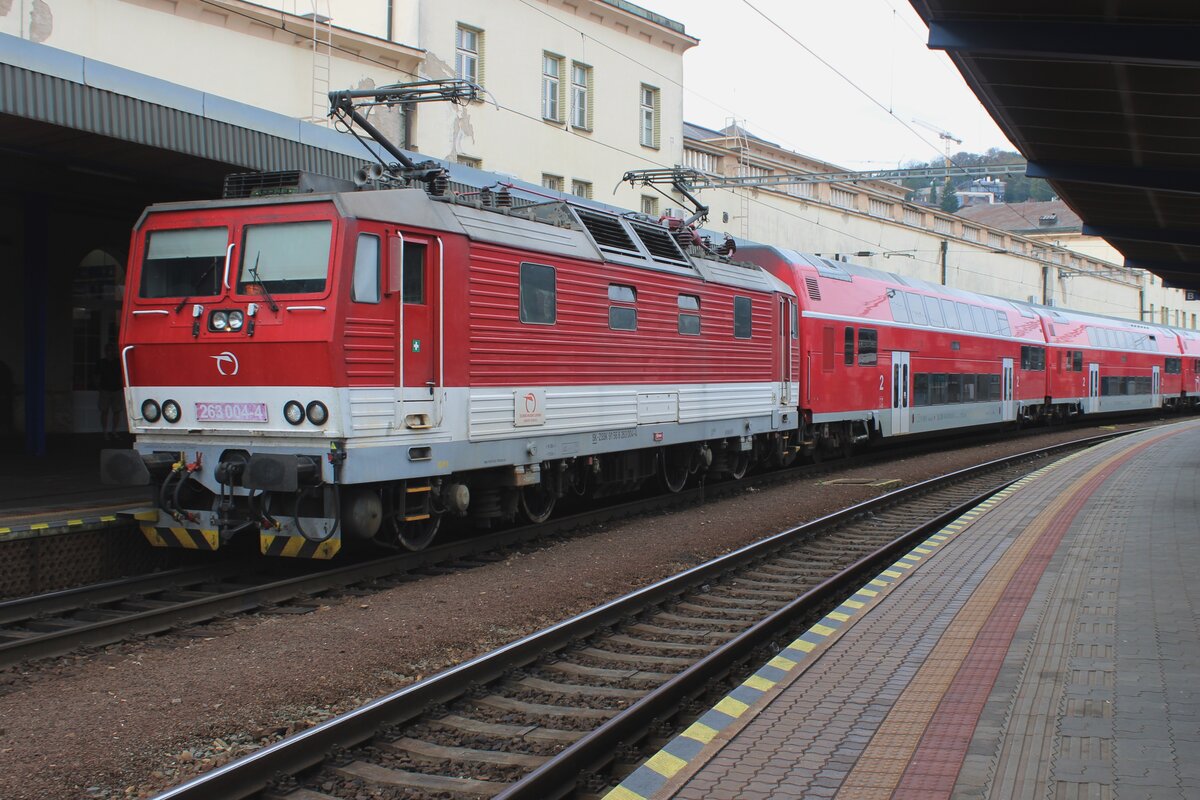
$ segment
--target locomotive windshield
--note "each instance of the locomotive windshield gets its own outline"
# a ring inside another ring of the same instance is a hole
[[[141,272],[140,298],[192,297],[213,296],[219,293],[228,242],[228,228],[212,228],[167,230],[158,230],[149,232],[146,253]]]
[[[326,220],[253,225],[246,226],[237,286],[238,294],[261,294],[264,290],[271,295],[324,292],[326,284],[331,244],[332,223]]]

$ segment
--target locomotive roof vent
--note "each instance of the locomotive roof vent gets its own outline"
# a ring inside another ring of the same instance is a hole
[[[295,170],[241,173],[227,175],[224,182],[223,198],[234,199],[314,193],[329,193],[355,190],[355,184],[351,181],[311,172]]]
[[[602,251],[616,252],[640,256],[640,252],[619,219],[613,216],[579,208],[573,208],[580,221]]]
[[[630,226],[652,257],[657,260],[680,264],[688,264],[687,260],[676,241],[670,234],[668,230],[660,226],[641,223],[631,222]]]

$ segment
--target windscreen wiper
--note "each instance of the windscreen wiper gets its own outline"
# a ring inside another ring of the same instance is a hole
[[[273,312],[277,314],[279,309],[277,304],[274,300],[258,272],[258,265],[261,254],[261,250],[256,253],[256,257],[254,265],[250,271],[250,275],[259,286],[262,292],[264,298]]]
[[[191,296],[213,272],[218,261],[214,258],[209,267],[200,275],[187,295],[181,299],[175,308],[175,312],[178,314],[191,298]]]

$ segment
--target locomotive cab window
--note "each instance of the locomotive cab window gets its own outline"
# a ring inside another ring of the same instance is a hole
[[[423,243],[405,241],[403,247],[403,260],[401,272],[401,283],[402,301],[406,304],[422,304],[426,302],[425,271],[427,245]]]
[[[637,329],[637,309],[631,305],[609,305],[609,328],[615,330],[628,330],[632,331]],[[610,284],[608,290],[609,300],[614,303],[625,303],[632,304],[636,302],[636,291],[635,287],[617,284]]]
[[[678,333],[688,335],[698,335],[702,332],[699,312],[700,308],[700,298],[692,295],[679,295],[677,301],[679,311],[678,320]]]
[[[358,238],[352,284],[352,300],[361,303],[378,303],[380,299],[380,240],[378,236],[370,234],[359,234]]]
[[[228,241],[228,229],[216,228],[166,230],[151,231],[147,238],[146,253],[142,268],[139,296],[143,298],[194,297],[214,296],[220,293]]]
[[[553,267],[531,263],[522,263],[520,267],[520,286],[519,295],[520,318],[523,323],[548,325],[556,323],[556,273]]]
[[[859,366],[875,366],[877,363],[877,331],[874,329],[864,328],[859,330],[859,337],[858,342],[859,346],[858,359]]]
[[[744,339],[750,339],[752,336],[752,323],[751,316],[752,306],[750,297],[734,296],[734,334],[735,338]]]
[[[325,220],[249,225],[245,229],[237,288],[238,294],[307,294],[324,292],[326,285],[331,244],[332,222]]]

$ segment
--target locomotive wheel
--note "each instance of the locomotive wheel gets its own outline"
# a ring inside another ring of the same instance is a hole
[[[670,493],[677,493],[683,489],[686,484],[691,470],[692,453],[690,448],[686,446],[675,446],[662,449],[659,454],[660,461],[659,472],[663,488]]]
[[[410,551],[419,551],[425,549],[435,537],[440,527],[442,514],[431,514],[428,519],[414,522],[407,522],[397,521],[396,524],[399,544]]]
[[[748,470],[751,462],[751,451],[741,451],[731,456],[726,456],[729,460],[729,466],[725,474],[730,478],[734,480],[740,480],[744,477]]]
[[[546,521],[551,515],[556,504],[557,495],[541,483],[523,487],[520,493],[519,506],[522,516],[531,523],[538,524]]]

